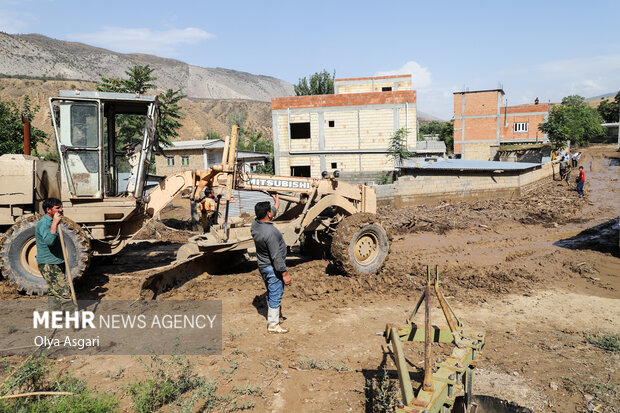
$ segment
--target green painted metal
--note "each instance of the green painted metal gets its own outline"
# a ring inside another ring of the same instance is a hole
[[[400,325],[388,324],[384,334],[387,342],[392,344],[392,348],[398,371],[403,404],[396,407],[396,412],[419,413],[426,411],[430,413],[452,411],[457,396],[463,394],[469,395],[473,394],[473,381],[475,368],[479,358],[480,352],[484,346],[486,337],[484,332],[464,327],[439,289],[438,269],[436,269],[435,290],[447,321],[453,326],[452,330],[448,327],[431,326],[431,342],[456,344],[451,355],[444,360],[438,360],[434,364],[436,371],[431,377],[432,390],[426,391],[422,383],[417,389],[413,388],[406,362],[402,341],[425,342],[425,326],[417,326],[413,320],[423,301],[430,297],[423,293],[406,325]],[[429,277],[427,284],[432,282]],[[430,325],[430,318],[426,320]]]

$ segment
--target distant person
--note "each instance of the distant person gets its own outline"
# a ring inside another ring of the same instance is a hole
[[[583,188],[584,188],[585,180],[585,173],[583,167],[584,166],[579,166],[579,174],[576,180],[577,182],[577,190],[579,197],[583,197],[585,196]]]
[[[581,154],[580,152],[576,152],[572,157],[572,165],[573,167],[577,167],[578,165],[579,159],[580,161]]]
[[[287,246],[280,231],[272,223],[279,206],[279,196],[274,194],[274,206],[272,207],[269,201],[260,202],[255,205],[256,218],[252,223],[251,232],[255,245],[259,271],[264,281],[267,290],[268,312],[267,318],[268,324],[267,328],[268,333],[283,334],[289,331],[280,325],[280,310],[284,287],[291,284],[291,278],[287,271],[286,262]]]
[[[35,233],[35,238],[37,249],[37,253],[36,258],[39,271],[48,284],[48,306],[51,311],[74,311],[75,309],[70,290],[66,277],[65,268],[65,257],[63,257],[61,242],[59,236],[59,224],[62,218],[62,214],[63,210],[61,201],[56,198],[48,198],[43,201],[42,207],[45,214],[36,226]]]

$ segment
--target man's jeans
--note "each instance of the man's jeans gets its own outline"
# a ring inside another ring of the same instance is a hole
[[[284,283],[280,275],[276,275],[276,274],[272,266],[269,266],[262,269],[259,269],[259,271],[264,280],[267,291],[267,295],[268,303],[269,307],[275,309],[280,307],[284,289]]]
[[[577,184],[577,191],[579,195],[583,196],[584,194],[583,188],[584,186],[584,182],[586,181],[579,181]]]

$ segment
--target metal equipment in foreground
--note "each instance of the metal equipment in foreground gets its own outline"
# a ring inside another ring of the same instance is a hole
[[[431,324],[430,313],[431,286],[433,282],[430,272],[430,267],[427,266],[427,277],[425,289],[406,325],[387,324],[384,334],[387,343],[392,343],[392,348],[397,368],[402,398],[402,403],[397,406],[396,412],[419,413],[443,413],[452,412],[458,395],[465,394],[463,412],[475,413],[476,407],[472,400],[474,370],[485,342],[485,333],[464,327],[443,295],[440,289],[438,266],[434,279],[434,290],[448,325],[447,327],[438,327]],[[417,341],[425,343],[424,378],[417,391],[413,387],[403,349],[402,341]],[[453,343],[455,347],[451,355],[444,360],[437,358],[434,366],[431,365],[432,355],[432,342],[445,343]],[[413,321],[423,301],[425,305],[424,329],[420,327]]]

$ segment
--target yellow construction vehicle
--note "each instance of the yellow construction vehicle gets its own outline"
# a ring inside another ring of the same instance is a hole
[[[178,250],[177,263],[145,281],[145,288],[155,290],[172,284],[175,277],[174,265],[224,252],[254,250],[249,224],[228,217],[228,207],[235,190],[249,190],[276,193],[287,203],[274,223],[281,230],[287,245],[304,244],[329,248],[334,261],[346,272],[352,274],[373,274],[381,268],[389,249],[388,235],[376,216],[376,197],[374,188],[339,181],[337,174],[321,179],[248,174],[239,167],[236,159],[237,129],[233,128],[230,138],[226,138],[222,164],[202,171],[187,170],[167,177],[151,190],[147,192],[148,173],[157,139],[156,130],[158,111],[157,97],[105,92],[61,91],[59,96],[49,99],[59,162],[47,161],[33,156],[8,154],[0,157],[0,176],[3,182],[0,193],[0,253],[2,274],[27,294],[43,294],[48,287],[37,269],[34,229],[41,216],[41,202],[48,197],[61,198],[65,215],[61,224],[68,253],[67,263],[74,278],[80,278],[87,270],[91,257],[118,254],[141,228],[177,196],[183,194],[195,202],[201,202],[209,195],[218,199],[215,217],[222,216],[218,221],[208,220],[205,233],[196,236]],[[135,134],[137,120],[141,120],[141,140],[134,146],[126,134]],[[218,211],[223,203],[225,210]]]

